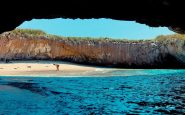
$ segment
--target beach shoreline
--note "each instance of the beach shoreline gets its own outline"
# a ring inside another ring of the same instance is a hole
[[[149,75],[162,74],[166,74],[166,73],[170,74],[178,72],[184,72],[185,70],[183,69],[137,69],[115,68],[105,67],[97,66],[85,65],[68,62],[60,61],[56,61],[38,60],[31,60],[27,61],[11,61],[8,63],[0,62],[0,77],[111,77],[130,76],[134,76]],[[61,67],[59,67],[59,71],[56,71],[57,69],[55,65],[52,64],[57,64]]]
[[[27,76],[34,77],[32,76],[41,77],[72,77],[91,76],[100,76],[98,77],[109,75],[108,73],[114,70],[118,70],[115,68],[110,68],[84,65],[77,64],[68,62],[58,61],[47,61],[34,60],[30,61],[12,61],[9,63],[0,62],[0,76]],[[56,67],[52,64],[57,64],[61,67],[58,68],[61,70],[57,71],[56,72]]]

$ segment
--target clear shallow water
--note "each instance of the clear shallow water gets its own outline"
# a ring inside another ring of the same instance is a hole
[[[83,115],[90,114],[181,114],[185,113],[185,70],[137,70],[138,75],[128,76],[118,76],[120,74],[126,74],[125,71],[115,71],[111,74],[115,74],[118,75],[114,77],[92,77],[58,78],[50,78],[36,77],[38,78],[30,77],[0,77],[0,113],[3,114],[36,114],[47,114],[51,115],[58,114],[85,114]]]

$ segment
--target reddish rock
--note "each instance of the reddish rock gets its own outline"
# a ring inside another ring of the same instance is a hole
[[[18,35],[11,33],[4,33],[0,35],[0,59],[5,60],[3,59],[16,60],[22,60],[43,59],[50,60],[54,59],[61,60],[65,60],[78,63],[91,64],[97,65],[112,66],[132,68],[184,68],[185,62],[184,60],[185,56],[184,45],[184,41],[179,39],[168,40],[164,41],[134,41],[125,41],[103,40],[97,40],[69,39],[65,38],[61,39],[51,39],[46,36],[25,36]]]

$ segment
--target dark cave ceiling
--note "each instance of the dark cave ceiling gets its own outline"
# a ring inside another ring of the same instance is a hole
[[[33,19],[40,19],[63,18],[69,18],[74,19],[79,18],[83,19],[98,18],[108,18],[118,20],[124,20],[135,21],[142,24],[145,24],[152,27],[167,27],[172,30],[178,33],[185,33],[185,19],[183,15],[185,14],[185,0],[123,0],[125,1],[117,0],[108,0],[103,4],[97,1],[73,1],[69,0],[64,2],[64,1],[61,2],[53,0],[54,1],[28,1],[20,3],[16,2],[15,4],[11,6],[11,9],[7,10],[10,6],[6,9],[2,7],[0,8],[1,12],[0,25],[0,32],[12,30],[18,26],[25,21]],[[5,4],[6,5],[9,3]]]

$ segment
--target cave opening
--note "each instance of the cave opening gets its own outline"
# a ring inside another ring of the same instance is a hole
[[[183,17],[185,4],[185,0],[142,0],[106,1],[102,4],[98,1],[78,1],[45,1],[36,2],[32,1],[20,2],[16,1],[15,3],[10,2],[2,4],[1,10],[0,27],[0,67],[0,114],[40,114],[38,115],[47,114],[94,114],[176,114],[185,114],[185,34],[185,26],[184,22],[185,18]],[[69,18],[64,20],[60,17]]]
[[[30,21],[26,21],[24,22],[19,26],[16,28],[25,29],[34,29],[41,30],[49,34],[57,35],[67,37],[82,37],[103,38],[122,39],[135,40],[148,39],[152,39],[160,35],[164,35],[173,34],[175,33],[173,32],[166,27],[150,27],[144,24],[141,24],[134,21],[124,21],[109,19],[104,18],[96,19],[71,19],[58,18],[54,19],[33,19]]]

